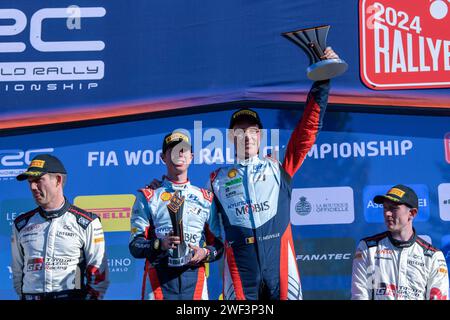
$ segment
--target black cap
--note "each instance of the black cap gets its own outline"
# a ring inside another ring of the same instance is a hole
[[[171,132],[164,137],[162,149],[163,154],[171,147],[173,147],[178,144],[182,142],[188,146],[188,147],[192,147],[188,136],[183,133],[179,132]]]
[[[243,120],[245,120],[251,123],[255,123],[259,126],[259,130],[263,128],[262,123],[257,112],[253,110],[246,108],[242,108],[232,114],[230,121],[229,129],[232,129],[237,122]]]
[[[31,162],[27,170],[16,177],[17,181],[21,181],[25,180],[29,177],[40,177],[47,173],[58,173],[67,174],[67,173],[61,161],[56,157],[49,154],[42,154],[34,157]]]
[[[378,195],[374,197],[373,201],[378,204],[383,204],[384,200],[387,199],[400,204],[404,204],[411,208],[418,208],[418,198],[416,193],[410,188],[404,185],[399,184],[393,187],[384,195]]]

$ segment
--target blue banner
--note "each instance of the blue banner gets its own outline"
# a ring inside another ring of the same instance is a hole
[[[401,183],[411,186],[418,192],[420,200],[419,214],[415,222],[416,231],[442,250],[449,263],[450,198],[448,191],[450,187],[448,147],[449,117],[439,116],[389,115],[326,111],[324,128],[292,183],[291,222],[305,299],[349,299],[350,293],[351,263],[358,239],[386,230],[381,218],[382,210],[371,202],[373,195],[384,192],[392,185]],[[0,299],[17,299],[12,288],[10,246],[11,223],[16,216],[35,207],[27,183],[15,181],[15,175],[25,169],[35,153],[46,152],[57,155],[67,167],[68,179],[64,194],[76,204],[102,216],[111,280],[105,299],[140,299],[144,261],[133,259],[128,251],[130,210],[137,190],[165,173],[165,166],[159,158],[164,135],[176,128],[186,129],[190,133],[196,158],[189,170],[189,178],[193,184],[204,188],[213,169],[233,160],[233,149],[226,137],[226,130],[232,111],[228,110],[93,126],[0,137]],[[292,130],[302,113],[301,108],[278,108],[275,104],[272,109],[256,108],[267,130],[260,153],[270,153],[281,159]],[[210,299],[219,299],[222,289],[221,262],[211,263],[207,271]]]
[[[348,71],[335,82],[335,95],[330,98],[331,102],[358,105],[376,105],[445,108],[450,107],[448,72],[450,66],[448,40],[435,38],[434,33],[442,34],[450,16],[442,16],[434,4],[417,0],[409,6],[425,6],[421,11],[426,17],[414,16],[415,12],[409,12],[411,28],[422,34],[414,43],[406,42],[407,34],[398,36],[404,47],[389,49],[385,43],[381,52],[373,51],[374,44],[363,36],[374,28],[365,29],[366,24],[379,16],[371,14],[374,4],[369,1],[291,1],[193,0],[157,1],[139,0],[127,1],[49,0],[45,1],[5,0],[0,3],[0,91],[2,98],[0,113],[0,129],[122,116],[244,100],[287,101],[303,101],[309,86],[305,70],[310,62],[301,49],[280,35],[284,32],[322,25],[331,25],[327,41],[349,65]],[[425,90],[411,90],[398,74],[411,74],[421,76],[428,78],[436,73],[439,77],[435,81],[441,90],[424,86]],[[379,78],[379,65],[386,59],[386,66],[395,65],[380,76],[386,79],[395,79],[405,90],[390,90],[389,84],[384,84],[383,91],[376,90],[382,87],[365,77],[366,71]],[[386,40],[391,42],[396,24],[380,23],[380,27]],[[409,8],[395,8],[401,1],[383,1],[387,12],[399,14]],[[425,41],[432,47],[419,50],[418,46]],[[380,55],[373,61],[362,57]],[[388,57],[390,51],[398,52],[398,56]],[[369,84],[370,89],[361,81],[360,76]],[[414,54],[406,51],[410,48],[414,48]]]

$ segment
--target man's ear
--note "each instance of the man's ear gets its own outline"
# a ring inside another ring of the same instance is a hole
[[[63,179],[61,175],[57,174],[55,176],[56,180],[55,178],[56,182],[56,186],[61,185],[62,185],[62,181]]]
[[[410,208],[410,213],[412,218],[415,218],[416,217],[418,213],[418,209],[416,208],[412,208],[411,210]]]

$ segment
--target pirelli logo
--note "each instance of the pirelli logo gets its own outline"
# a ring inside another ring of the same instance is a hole
[[[30,165],[30,167],[32,167],[43,168],[45,164],[45,161],[43,160],[33,160]]]
[[[402,198],[405,193],[405,192],[401,190],[396,188],[391,188],[393,189],[390,189],[388,193],[391,194],[393,194],[399,197],[400,198]]]
[[[129,231],[131,227],[130,221],[132,208],[135,200],[135,196],[130,194],[120,194],[118,195],[105,195],[83,196],[79,196],[75,198],[74,203],[77,206],[95,214],[100,217],[104,232],[112,232]],[[99,238],[95,241],[103,241],[103,238]]]

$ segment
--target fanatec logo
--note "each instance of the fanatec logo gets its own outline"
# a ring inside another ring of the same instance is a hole
[[[303,238],[299,240],[295,240],[295,249],[297,254],[296,259],[299,265],[300,270],[303,275],[313,276],[324,275],[347,275],[351,274],[353,255],[355,251],[355,240],[352,238]]]

